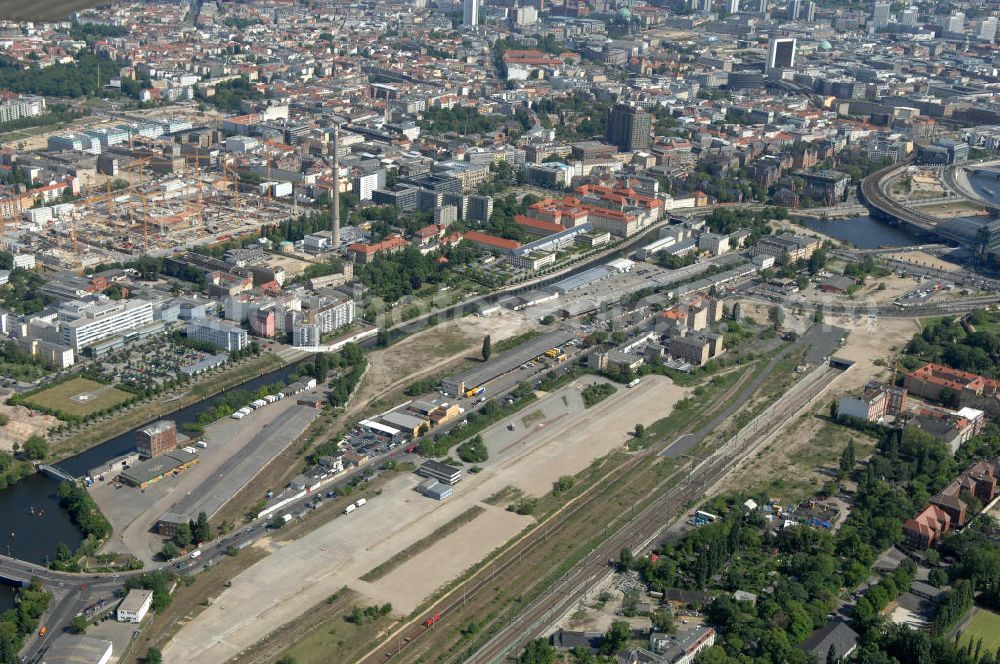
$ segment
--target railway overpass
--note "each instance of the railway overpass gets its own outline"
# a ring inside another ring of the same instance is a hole
[[[981,256],[989,243],[989,235],[998,235],[997,232],[983,234],[988,229],[992,230],[994,223],[978,225],[967,220],[955,219],[941,219],[915,209],[910,205],[896,201],[886,191],[888,184],[903,173],[910,164],[904,163],[890,166],[873,173],[862,181],[859,198],[871,209],[873,215],[902,228],[922,239],[941,240],[972,248]]]

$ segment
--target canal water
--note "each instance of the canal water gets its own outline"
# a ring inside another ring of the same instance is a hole
[[[797,219],[796,223],[839,240],[845,241],[863,249],[874,249],[882,247],[900,247],[918,244],[918,240],[904,231],[867,216],[862,216],[846,218],[831,218],[823,219],[807,218]]]
[[[63,543],[75,550],[82,540],[81,534],[64,510],[59,507],[56,491],[58,482],[37,472],[0,492],[0,513],[3,517],[0,527],[0,552],[25,560],[45,564],[47,558],[53,557],[58,544]],[[147,423],[124,434],[120,435],[59,463],[59,467],[78,477],[83,475],[93,468],[135,448],[135,431],[144,427]],[[214,405],[220,397],[234,390],[253,390],[277,382],[286,382],[289,376],[301,371],[301,361],[256,378],[166,416],[180,424],[194,421],[199,412]],[[5,595],[0,585],[0,611],[3,611]]]

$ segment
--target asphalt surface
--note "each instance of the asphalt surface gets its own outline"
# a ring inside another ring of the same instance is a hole
[[[261,429],[237,455],[232,456],[224,462],[213,479],[205,482],[206,490],[184,496],[170,510],[182,514],[197,514],[203,510],[210,518],[264,468],[269,462],[293,443],[319,414],[317,409],[304,406],[294,406]]]

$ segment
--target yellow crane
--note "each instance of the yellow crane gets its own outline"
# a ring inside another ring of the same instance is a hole
[[[145,189],[145,167],[152,158],[152,156],[136,158],[128,166],[129,170],[134,172],[138,169],[139,181],[139,191],[142,207],[143,239],[143,249],[146,254],[149,250],[148,225],[148,212]],[[134,213],[134,205],[131,194],[132,188],[131,186],[129,199],[130,209],[130,218]]]

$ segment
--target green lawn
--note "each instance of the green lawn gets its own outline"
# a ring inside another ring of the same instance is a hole
[[[986,311],[982,313],[986,321],[974,324],[975,329],[980,332],[987,332],[995,334],[1000,333],[1000,313],[992,311]]]
[[[24,399],[26,405],[62,411],[67,414],[81,417],[125,401],[129,399],[131,395],[125,391],[87,379],[77,377]],[[79,401],[72,398],[85,393],[92,394],[91,398],[85,401]]]
[[[974,643],[982,638],[983,651],[996,651],[1000,646],[1000,614],[979,608],[974,608],[972,617],[962,628],[962,633],[958,645],[963,646],[970,641]]]

